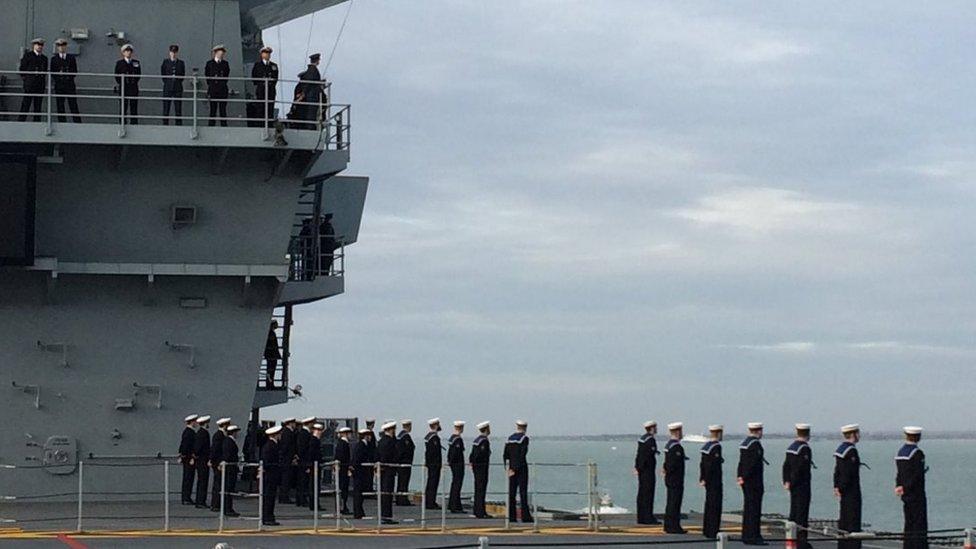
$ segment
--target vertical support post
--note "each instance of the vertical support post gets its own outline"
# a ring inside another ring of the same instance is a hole
[[[383,494],[381,482],[381,463],[377,460],[375,463],[375,478],[377,509],[377,533],[379,534],[382,529],[382,496]]]
[[[421,493],[421,504],[420,509],[421,515],[420,519],[422,531],[426,530],[427,523],[426,516],[426,509],[427,505],[426,496],[426,489],[428,473],[426,464],[421,466],[422,474],[422,480],[421,485],[424,489]]]
[[[76,532],[80,534],[83,530],[83,491],[84,469],[84,462],[79,460],[78,477],[77,510],[77,523]]]
[[[126,133],[126,118],[125,98],[126,76],[125,74],[121,74],[120,83],[120,124],[119,137],[124,137]]]
[[[530,485],[534,488],[530,489],[529,495],[533,510],[533,533],[539,533],[538,516],[538,505],[534,487],[535,485],[535,481]],[[529,467],[532,473],[531,478],[533,479],[537,479],[537,474],[538,468],[536,464],[533,464]]]
[[[226,486],[225,482],[226,478],[226,474],[225,462],[221,462],[218,467],[220,471],[221,475],[220,498],[221,496],[218,526],[218,532],[221,533],[223,532],[225,512],[225,505],[226,494],[225,490]]]
[[[720,532],[717,534],[716,549],[725,549],[728,535],[726,532]]]
[[[269,78],[264,78],[264,94],[262,104],[262,116],[264,119],[264,126],[266,139],[270,139],[269,122],[269,118],[271,109],[271,105],[268,100],[269,96]]]
[[[785,522],[785,549],[797,549],[797,524],[794,522],[789,520]]]
[[[191,138],[195,140],[198,136],[199,127],[198,108],[198,76],[195,71],[191,79],[192,87],[192,123]]]
[[[486,536],[480,536],[478,540],[478,548],[481,549],[486,549],[490,548],[490,542],[488,537]]]
[[[346,471],[342,471],[339,461],[334,461],[333,468],[334,466],[334,485],[335,489],[334,493],[335,507],[335,514],[336,532],[341,531],[341,509],[339,483],[339,474],[346,474]]]
[[[511,494],[512,490],[512,485],[511,478],[509,475],[509,470],[507,464],[504,467],[505,478],[507,487],[505,501],[505,515],[504,530],[508,531],[510,528],[510,514],[511,510],[510,507],[512,496]]]
[[[591,479],[592,480],[591,470],[592,462],[588,460],[584,467],[585,477],[585,481],[587,497],[587,529],[592,529],[593,525],[593,495]]]
[[[439,471],[440,479],[439,485],[441,492],[441,533],[446,532],[447,503],[447,499],[445,487],[445,477],[444,472],[446,467],[442,464]]]
[[[964,531],[964,540],[963,549],[974,549],[976,546],[976,535],[974,535],[974,530],[971,528],[966,528]]]
[[[319,505],[320,490],[319,481],[319,464],[317,460],[313,464],[313,473],[314,477],[313,482],[313,528],[314,533],[318,533]]]
[[[258,462],[258,528],[259,533],[262,529],[264,520],[263,514],[264,482],[264,473],[263,460]]]
[[[592,473],[593,499],[594,527],[594,531],[599,531],[600,525],[600,506],[599,497],[597,489],[598,483],[598,465],[596,462],[592,462]]]
[[[170,516],[170,506],[169,502],[170,498],[170,463],[168,459],[164,463],[164,529],[163,527],[164,532],[169,532]]]
[[[51,72],[47,72],[45,76],[46,80],[46,95],[47,103],[46,107],[47,117],[47,122],[46,135],[50,136],[53,132],[53,127],[52,104],[53,99],[52,90],[52,77]],[[67,345],[63,348],[66,349]]]

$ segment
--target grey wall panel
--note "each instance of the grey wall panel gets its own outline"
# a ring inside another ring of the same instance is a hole
[[[341,235],[345,244],[355,243],[358,239],[368,186],[369,178],[362,176],[334,176],[323,182],[321,212],[334,214],[333,224],[337,235]]]

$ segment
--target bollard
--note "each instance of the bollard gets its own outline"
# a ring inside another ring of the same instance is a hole
[[[785,521],[785,549],[797,549],[797,524],[792,521]]]
[[[481,536],[478,540],[478,548],[481,549],[488,549],[490,546],[489,538],[486,536]]]
[[[976,549],[976,543],[973,542],[976,541],[976,536],[974,536],[974,530],[971,528],[966,528],[964,531],[964,542],[963,549]]]
[[[716,549],[725,549],[728,535],[726,532],[720,532],[717,534]]]
[[[80,534],[83,530],[82,528],[83,506],[83,488],[84,466],[84,462],[79,460],[78,467],[78,484],[77,507],[77,525],[76,532]]]
[[[163,527],[164,532],[169,532],[170,514],[169,494],[170,490],[170,463],[167,459],[164,463],[164,529]]]

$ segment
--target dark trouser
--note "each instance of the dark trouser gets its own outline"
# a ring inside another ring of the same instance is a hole
[[[182,479],[181,502],[184,503],[193,503],[192,494],[196,469],[195,465],[190,465],[187,460],[182,463],[183,471]]]
[[[281,464],[282,474],[282,481],[279,487],[279,503],[291,503],[290,496],[290,491],[295,481],[295,473],[296,467],[290,464]]]
[[[209,126],[215,126],[217,121],[216,118],[219,117],[221,126],[226,127],[227,125],[227,101],[219,99],[211,99],[210,104],[210,115]]]
[[[464,463],[453,463],[449,465],[452,475],[448,504],[448,510],[452,512],[463,512],[463,507],[461,501],[461,492],[463,484],[464,474]]]
[[[637,524],[653,524],[658,523],[653,514],[653,508],[656,479],[653,468],[638,472],[638,489],[636,505],[637,509]]]
[[[74,85],[62,87],[55,85],[55,94],[60,95],[66,95],[70,97],[55,97],[56,111],[61,115],[65,113],[65,104],[67,100],[67,105],[73,115],[72,119],[74,123],[81,123],[80,111],[78,105],[77,98],[75,97],[76,89]],[[67,116],[59,116],[58,121],[62,123],[67,122]]]
[[[295,504],[298,506],[303,506],[308,504],[308,495],[310,492],[308,489],[311,474],[307,472],[306,465],[302,464],[296,467],[296,495]]]
[[[213,475],[213,479],[211,491],[211,498],[210,500],[212,509],[219,509],[220,504],[221,482],[221,471],[218,465],[217,467],[212,467]]]
[[[355,481],[353,493],[353,513],[355,518],[363,518],[365,514],[363,502],[364,502],[364,492],[370,491],[370,477],[367,471],[361,471],[357,470],[355,474]]]
[[[276,357],[265,357],[266,363],[266,388],[273,388],[274,386],[278,360]]]
[[[928,549],[929,544],[927,538],[928,529],[927,512],[927,501],[925,495],[923,494],[917,496],[903,496],[904,524],[904,532],[905,538],[903,544],[904,549]]]
[[[805,528],[809,526],[809,512],[811,497],[811,487],[808,485],[804,486],[791,486],[790,495],[790,509],[789,520],[799,526],[797,533],[798,547],[802,549],[809,547],[809,543],[807,542],[808,534]]]
[[[340,501],[341,509],[337,510],[338,512],[347,510],[347,505],[349,492],[350,478],[348,474],[348,463],[339,463],[338,483],[338,487],[340,494]]]
[[[130,98],[127,96],[123,103],[124,111],[121,115],[126,117],[126,122],[133,125],[138,125],[138,105],[138,99],[134,98]]]
[[[409,492],[409,485],[412,471],[411,467],[400,467],[397,471],[397,486],[396,490],[400,495],[396,495],[396,505],[403,506],[407,506],[411,505],[409,497],[406,493]],[[401,464],[405,466],[410,464]]]
[[[763,493],[763,487],[760,485],[752,485],[747,483],[743,487],[743,503],[742,538],[745,543],[762,540],[761,529],[761,512]]]
[[[838,529],[848,532],[860,532],[862,528],[861,522],[862,506],[862,499],[860,491],[849,490],[842,494],[840,501],[840,514],[838,522]],[[862,545],[861,540],[851,539],[838,539],[838,549],[860,549]]]
[[[473,514],[479,518],[488,516],[485,503],[489,476],[489,463],[477,463],[472,466],[474,481]]]
[[[707,538],[712,539],[716,538],[721,526],[721,522],[723,491],[722,486],[719,482],[716,486],[706,485],[703,521],[703,535]]]
[[[515,474],[509,478],[508,498],[509,514],[509,521],[516,521],[516,492],[518,492],[518,497],[521,509],[522,522],[528,522],[532,521],[532,514],[529,507],[528,494],[528,467],[515,468]]]
[[[397,468],[388,467],[380,469],[380,493],[377,497],[379,498],[381,510],[381,516],[386,519],[392,519],[393,515],[393,506],[394,498],[393,493],[396,487]]]
[[[427,469],[427,476],[425,490],[425,504],[427,509],[434,509],[438,508],[437,502],[438,498],[438,490],[440,479],[441,465],[437,464],[435,465],[426,465]]]
[[[680,532],[682,529],[680,521],[680,516],[684,490],[683,486],[667,486],[667,499],[664,520],[664,531],[671,533]]]
[[[43,96],[37,95],[27,95],[23,97],[20,110],[21,113],[26,113],[32,110],[35,113],[41,113]],[[35,86],[25,86],[24,92],[28,94],[42,94],[46,91],[44,86],[37,87]],[[41,118],[39,115],[35,114],[32,121],[40,122]],[[28,115],[24,114],[20,117],[20,121],[26,121]]]
[[[207,498],[209,488],[209,475],[210,469],[207,463],[198,461],[196,465],[197,483],[195,505],[206,506]]]
[[[181,119],[183,102],[181,100],[183,96],[183,91],[163,90],[163,96],[164,98],[162,102],[163,110],[163,124],[168,126],[171,106],[174,108],[176,120],[175,121],[175,125],[180,126],[183,124]]]
[[[318,500],[320,496],[320,491],[316,481],[316,470],[314,464],[310,464],[308,471],[305,475],[306,483],[305,495],[305,500],[309,509],[314,511],[316,507],[316,500]],[[318,471],[321,476],[321,467],[319,467]]]
[[[275,521],[275,511],[276,497],[278,489],[278,483],[276,478],[274,478],[265,470],[262,491],[262,521],[267,522]]]
[[[233,497],[231,494],[235,492],[238,475],[238,467],[235,465],[227,465],[225,468],[223,476],[224,476],[224,509],[225,513],[234,512],[233,501]]]

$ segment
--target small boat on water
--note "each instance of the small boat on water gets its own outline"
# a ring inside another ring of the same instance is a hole
[[[607,492],[600,495],[600,503],[596,511],[597,514],[602,515],[613,515],[628,514],[630,511],[626,508],[617,506],[613,503],[612,498]],[[578,512],[585,515],[591,512],[591,508],[581,508]]]

